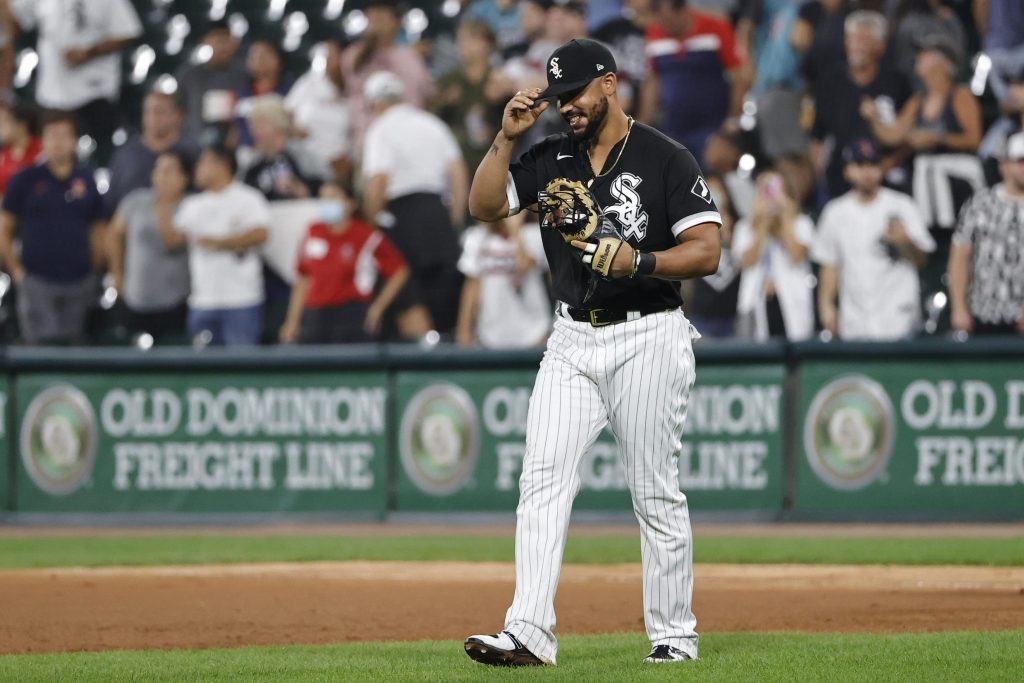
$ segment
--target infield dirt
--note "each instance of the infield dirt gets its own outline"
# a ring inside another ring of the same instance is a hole
[[[507,563],[316,562],[310,563],[128,568],[10,570],[0,572],[0,654],[155,648],[191,648],[431,639],[461,639],[470,634],[497,630],[514,590],[514,567]],[[700,631],[884,632],[1011,629],[1024,627],[1024,569],[1018,568],[703,564],[696,567],[695,610]],[[569,565],[563,569],[557,604],[560,633],[643,632],[640,566],[632,565]]]

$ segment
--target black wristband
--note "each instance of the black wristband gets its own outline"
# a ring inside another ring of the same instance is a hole
[[[643,276],[648,276],[654,273],[656,266],[656,256],[652,253],[639,253],[638,261],[635,274]]]

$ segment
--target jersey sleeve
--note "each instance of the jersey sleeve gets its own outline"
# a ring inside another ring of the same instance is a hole
[[[509,216],[515,215],[523,209],[536,203],[538,194],[537,177],[538,160],[540,153],[540,145],[534,145],[521,156],[519,160],[510,165],[506,186],[506,191],[509,207]]]
[[[713,199],[711,191],[704,179],[697,163],[692,154],[684,148],[679,148],[671,155],[663,174],[665,184],[667,217],[673,235],[678,238],[684,231],[702,223],[713,223],[722,224],[722,219]]]
[[[392,241],[385,235],[377,231],[381,238],[377,246],[374,251],[374,257],[379,272],[383,274],[386,278],[390,278],[404,266],[406,265],[406,261]]]
[[[480,226],[468,230],[464,236],[462,252],[457,265],[458,268],[465,276],[473,278],[479,277],[481,270],[480,257],[480,253],[486,229]]]

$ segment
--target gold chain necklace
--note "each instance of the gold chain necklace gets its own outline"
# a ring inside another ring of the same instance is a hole
[[[627,132],[624,138],[618,154],[613,164],[607,170],[602,173],[597,174],[587,182],[587,186],[591,187],[595,180],[599,179],[606,176],[614,170],[621,159],[628,141],[633,126],[634,120],[632,117],[627,117]],[[587,150],[588,158],[592,164],[592,160],[590,154],[590,149]]]

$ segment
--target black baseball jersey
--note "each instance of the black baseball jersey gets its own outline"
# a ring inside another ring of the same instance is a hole
[[[676,245],[678,235],[688,228],[707,222],[721,224],[721,218],[695,159],[685,147],[646,125],[634,122],[621,158],[616,162],[623,143],[617,144],[609,153],[601,178],[595,178],[587,152],[587,143],[576,143],[568,133],[549,137],[533,146],[510,168],[507,192],[511,215],[536,204],[538,194],[552,179],[560,177],[588,183],[605,215],[612,220],[629,243],[644,252],[663,251]],[[599,281],[596,291],[586,302],[586,308],[610,308],[631,310],[641,307],[678,306],[682,303],[678,283],[651,277]],[[567,244],[555,229],[543,229],[542,234],[556,298],[572,306],[581,307],[592,278],[591,270],[581,262],[578,251]]]

